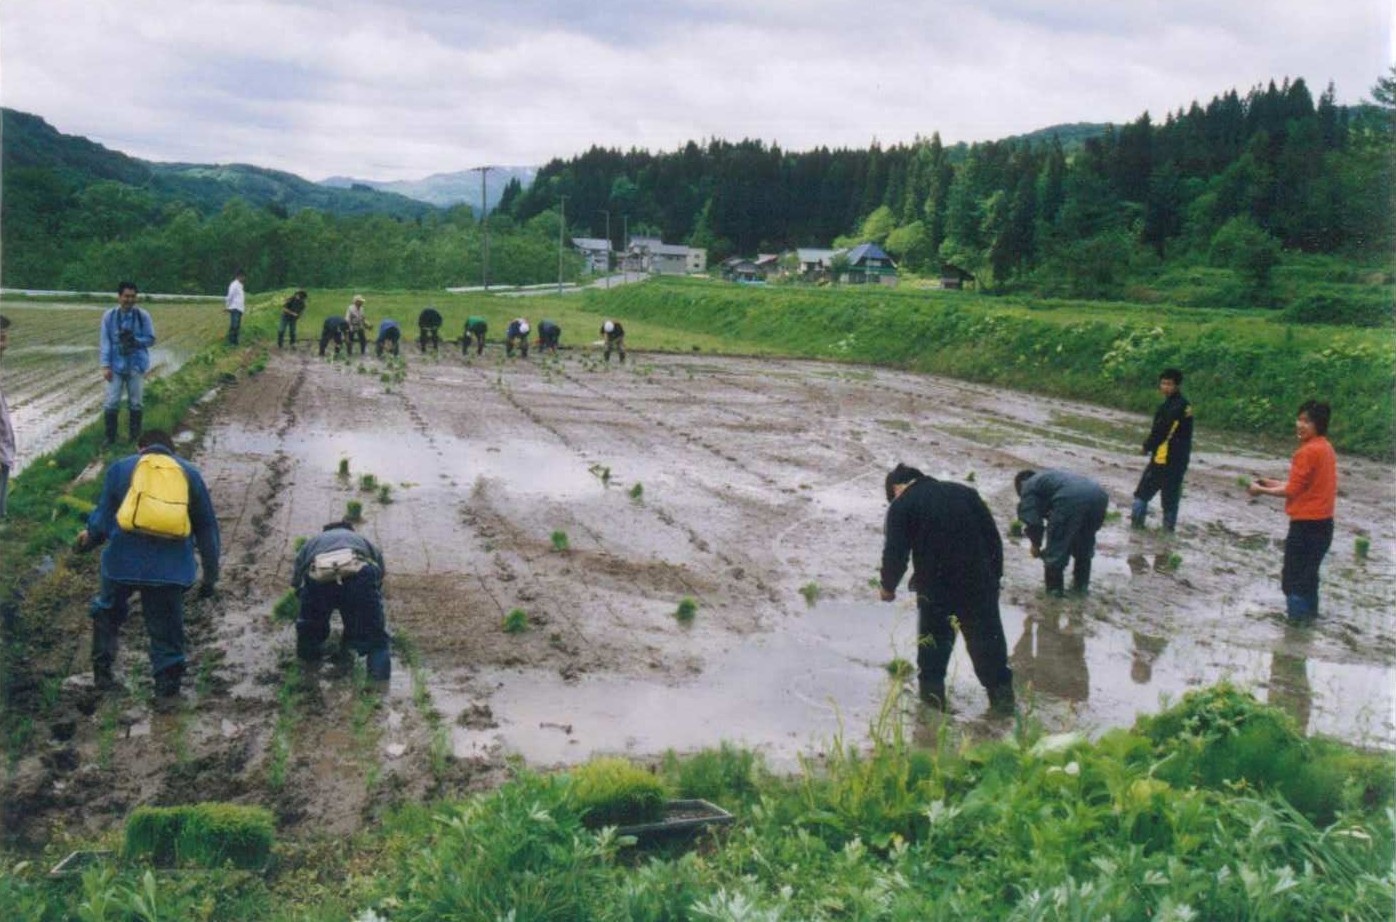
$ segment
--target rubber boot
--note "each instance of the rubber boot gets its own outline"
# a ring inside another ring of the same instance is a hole
[[[105,691],[117,688],[113,667],[119,643],[119,629],[108,616],[98,613],[93,615],[92,622],[93,632],[91,658],[93,668],[94,684],[98,690]]]
[[[945,683],[928,680],[922,680],[919,684],[919,697],[924,704],[933,709],[944,712],[947,708]]]
[[[104,410],[105,441],[107,446],[114,446],[117,440],[119,411],[116,409]]]
[[[1131,527],[1138,529],[1144,529],[1146,524],[1147,510],[1148,505],[1147,501],[1135,498],[1132,505],[1131,512]]]
[[[386,648],[370,651],[366,656],[366,664],[369,677],[375,681],[388,682],[391,676],[391,664],[390,651]]]
[[[1088,558],[1084,559],[1079,559],[1074,560],[1072,587],[1073,592],[1085,595],[1089,590],[1092,561]]]
[[[1011,682],[996,687],[987,689],[989,701],[989,710],[993,715],[1003,717],[1011,716],[1015,713],[1016,699]]]
[[[299,637],[297,638],[296,653],[298,659],[307,662],[319,662],[323,655],[323,644],[310,642]]]
[[[181,663],[162,670],[154,675],[154,693],[159,698],[170,698],[178,695],[181,688],[182,678],[185,670],[185,666]]]
[[[128,430],[130,439],[133,443],[137,442],[142,432],[143,410],[130,410],[129,415]]]
[[[1049,596],[1060,597],[1064,594],[1064,567],[1044,567],[1045,590]]]
[[[1177,517],[1178,513],[1176,509],[1172,510],[1165,509],[1163,512],[1163,519],[1162,526],[1165,531],[1171,533],[1176,531]]]
[[[1298,594],[1288,594],[1286,598],[1286,615],[1291,622],[1298,623],[1307,623],[1315,617],[1316,611],[1309,598]]]

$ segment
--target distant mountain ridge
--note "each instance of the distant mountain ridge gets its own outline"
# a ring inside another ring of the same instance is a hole
[[[343,189],[358,186],[401,195],[439,207],[446,208],[461,204],[468,205],[478,213],[480,208],[480,175],[475,169],[434,174],[418,180],[378,181],[339,176],[333,176],[320,181],[323,186]],[[496,208],[507,184],[516,178],[525,190],[531,185],[538,172],[538,166],[503,166],[491,168],[486,182],[487,206],[491,211]]]
[[[142,160],[108,148],[85,137],[63,134],[38,116],[3,107],[0,114],[4,145],[0,163],[5,171],[32,169],[53,171],[64,183],[80,188],[102,181],[115,181],[147,190],[161,200],[185,202],[208,214],[214,212],[236,196],[258,206],[276,206],[288,212],[313,209],[341,215],[380,213],[402,218],[417,218],[434,210],[431,205],[406,196],[365,188],[336,189],[306,180],[291,173],[244,164],[216,164],[165,163]]]

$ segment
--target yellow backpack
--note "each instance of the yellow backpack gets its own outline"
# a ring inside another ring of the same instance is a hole
[[[192,533],[189,515],[189,485],[184,470],[172,456],[158,453],[142,455],[133,471],[129,488],[117,512],[117,524],[122,530],[156,538],[185,539]]]

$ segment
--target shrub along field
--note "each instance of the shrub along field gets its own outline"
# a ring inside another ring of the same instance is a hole
[[[57,919],[932,919],[1388,919],[1395,894],[1392,757],[1303,736],[1287,716],[1225,685],[1187,695],[1175,708],[1092,742],[1076,735],[1046,736],[1028,715],[1002,741],[967,743],[949,723],[910,740],[902,683],[895,679],[867,747],[837,739],[793,776],[770,774],[752,752],[727,747],[663,760],[635,791],[625,791],[627,772],[606,765],[604,784],[579,789],[576,771],[546,774],[520,769],[508,784],[461,801],[401,805],[352,838],[269,841],[265,818],[204,807],[197,825],[182,813],[161,847],[149,814],[97,841],[52,840],[40,853],[0,853],[0,918]],[[635,348],[789,353],[904,365],[1148,409],[1157,367],[1180,364],[1207,420],[1283,434],[1293,406],[1311,390],[1338,406],[1334,437],[1349,448],[1379,453],[1391,419],[1391,346],[1386,332],[1284,327],[1259,314],[1047,304],[906,292],[751,291],[712,284],[659,282],[584,297],[523,299],[365,291],[371,321],[392,313],[414,342],[416,312],[432,300],[447,315],[447,336],[456,336],[468,312],[488,317],[495,340],[510,316],[551,317],[564,326],[564,345],[591,341],[602,313],[622,319]],[[24,584],[26,619],[5,634],[3,739],[10,759],[34,741],[34,716],[49,691],[38,670],[47,654],[43,612],[91,590],[94,560],[61,556],[40,575],[31,565],[67,542],[78,524],[69,511],[94,498],[96,482],[73,483],[100,450],[96,423],[19,477],[10,524],[0,534],[7,604]],[[149,424],[179,429],[207,389],[262,369],[284,293],[257,297],[240,350],[212,343],[150,394]],[[618,798],[653,800],[656,777],[667,796],[708,798],[734,813],[737,822],[689,847],[677,842],[650,849],[587,822],[610,814],[598,788],[614,787]],[[74,848],[112,850],[112,858],[70,878],[49,879],[44,872]],[[186,871],[247,846],[273,855],[269,868]],[[342,309],[353,292],[314,292],[302,339],[318,338],[319,318]]]
[[[786,354],[887,365],[1096,402],[1147,413],[1157,404],[1156,376],[1166,366],[1182,368],[1200,427],[1289,436],[1298,405],[1310,397],[1329,400],[1335,409],[1331,438],[1339,449],[1382,458],[1392,455],[1396,356],[1390,330],[1291,324],[1277,313],[1258,310],[1196,309],[1151,305],[984,296],[972,293],[872,288],[823,289],[738,286],[701,281],[665,279],[588,296],[592,303],[625,320],[629,331],[634,320],[727,336]]]
[[[116,830],[105,843],[115,856],[77,877],[48,881],[41,872],[72,843],[60,843],[38,860],[12,864],[0,881],[0,904],[9,919],[470,919],[669,920],[890,919],[1177,920],[1239,918],[1255,920],[1389,918],[1393,895],[1392,761],[1302,737],[1286,715],[1224,685],[1189,694],[1174,708],[1092,743],[1075,734],[1044,736],[1025,721],[1005,740],[962,747],[944,727],[931,746],[914,746],[902,732],[900,688],[890,692],[870,749],[859,751],[834,740],[825,760],[791,777],[771,776],[753,753],[726,747],[663,763],[631,780],[614,759],[554,775],[522,770],[504,786],[464,801],[403,806],[354,839],[278,844],[269,872],[259,875],[228,866],[198,874],[170,874],[159,867],[201,867],[199,855],[265,850],[265,818],[228,816],[191,834],[191,818],[160,860],[146,812],[133,815],[123,846]],[[657,792],[716,801],[737,817],[732,827],[648,847],[594,822],[616,806]]]

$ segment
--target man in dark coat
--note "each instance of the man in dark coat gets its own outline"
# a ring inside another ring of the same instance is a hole
[[[382,552],[366,538],[356,533],[348,521],[327,524],[321,533],[310,538],[298,553],[293,567],[292,586],[298,593],[300,609],[296,625],[298,658],[312,662],[319,659],[330,630],[330,616],[338,608],[343,624],[343,646],[365,656],[369,676],[378,681],[388,681],[391,672],[390,645],[382,601],[382,584],[385,568]],[[328,561],[340,561],[331,574]]]
[[[306,290],[298,290],[284,302],[277,333],[277,340],[278,348],[283,348],[285,339],[288,332],[291,345],[294,350],[297,340],[297,325],[300,318],[306,309],[308,296]]]
[[[1049,594],[1060,595],[1064,592],[1064,571],[1068,560],[1073,560],[1073,590],[1083,593],[1088,591],[1097,532],[1103,524],[1109,506],[1109,497],[1104,488],[1089,478],[1062,470],[1033,471],[1024,469],[1015,476],[1015,488],[1020,498],[1017,514],[1030,541],[1032,556],[1043,559],[1046,589]]]
[[[390,318],[385,318],[380,322],[375,343],[376,356],[382,358],[386,347],[395,357],[400,354],[400,346],[401,330],[398,322]]]
[[[148,633],[150,665],[157,697],[177,696],[185,669],[184,593],[196,580],[195,547],[202,567],[201,595],[211,595],[219,577],[220,537],[218,523],[207,488],[197,467],[175,454],[169,435],[159,430],[148,430],[138,439],[139,452],[111,464],[106,473],[101,494],[76,542],[81,551],[106,543],[101,560],[100,590],[90,606],[93,623],[92,661],[96,686],[105,689],[115,685],[113,671],[121,627],[128,615],[128,598],[134,591],[141,594],[142,619]],[[134,471],[145,455],[167,455],[177,463],[187,482],[188,538],[164,537],[126,530],[118,524],[118,514],[132,482]]]
[[[621,363],[625,362],[626,355],[625,344],[625,332],[621,322],[608,319],[603,322],[600,331],[605,343],[604,358],[608,363],[613,349],[619,352],[619,359]]]
[[[546,353],[550,352],[556,356],[562,330],[556,322],[547,319],[540,321],[538,333],[538,344],[540,352]]]
[[[914,568],[909,587],[917,593],[919,683],[922,700],[945,709],[945,675],[955,638],[951,617],[957,618],[977,677],[988,693],[991,709],[998,714],[1013,713],[1014,694],[999,606],[999,586],[1003,571],[1003,545],[990,511],[973,488],[937,480],[901,463],[887,475],[885,486],[888,504],[881,572],[881,600],[892,602],[910,556]]]
[[[419,333],[419,349],[424,354],[429,342],[434,353],[438,352],[440,341],[440,330],[443,324],[443,317],[433,306],[427,306],[419,315],[418,321]]]
[[[522,357],[528,358],[529,342],[528,335],[530,331],[530,325],[525,318],[520,317],[511,321],[506,329],[505,344],[507,357],[512,357],[516,345],[520,350]]]
[[[334,345],[334,357],[338,358],[342,350],[345,336],[348,326],[348,321],[342,316],[332,315],[323,322],[319,345],[319,356],[324,357],[328,343],[333,339]]]
[[[1156,411],[1151,430],[1143,445],[1142,453],[1150,458],[1135,491],[1130,523],[1136,528],[1144,528],[1149,501],[1160,492],[1163,512],[1163,528],[1170,532],[1175,531],[1184,477],[1190,460],[1193,429],[1193,411],[1190,403],[1181,392],[1183,373],[1177,369],[1170,368],[1163,371],[1159,378],[1159,389],[1164,399]]]

